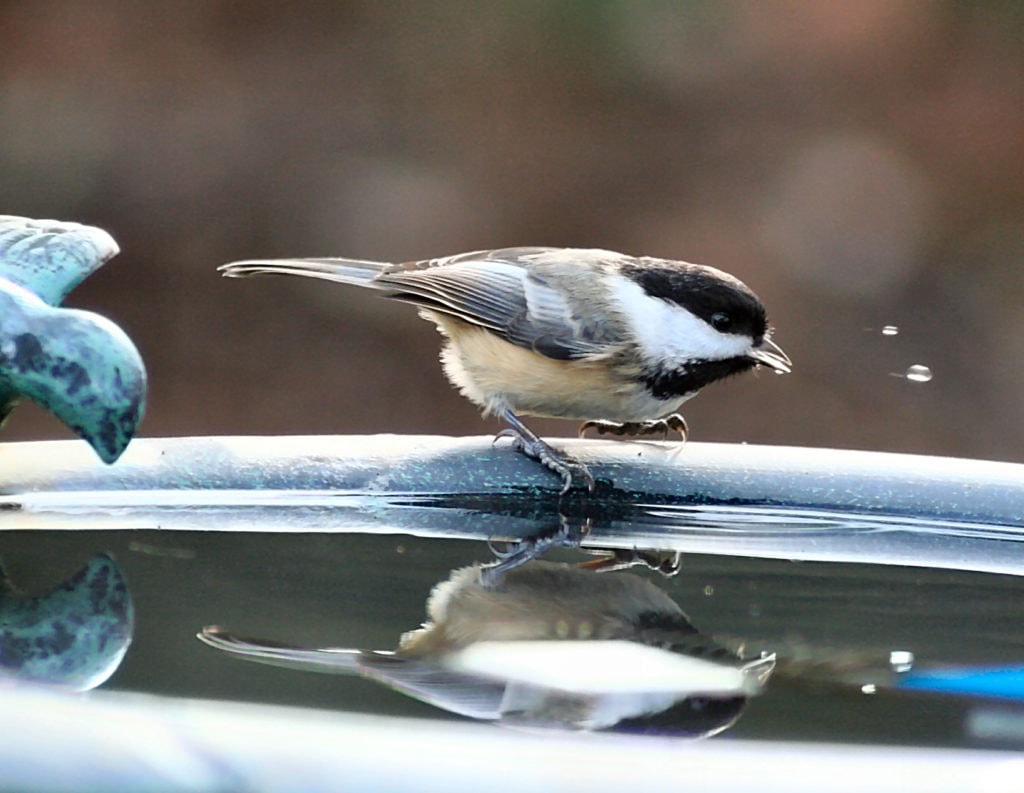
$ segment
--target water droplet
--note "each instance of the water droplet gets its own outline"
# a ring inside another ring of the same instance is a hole
[[[894,336],[898,334],[899,330],[898,326],[894,325],[887,325],[882,327],[881,334],[885,336]]]
[[[711,585],[706,585],[703,590],[703,594],[709,597],[714,595],[714,587]]]
[[[869,683],[862,685],[861,689],[861,693],[869,695],[877,693],[877,688],[876,684]]]
[[[890,666],[895,673],[904,673],[910,671],[913,667],[915,658],[913,652],[904,650],[894,650],[890,652],[889,661]]]
[[[928,382],[932,379],[933,374],[929,367],[918,364],[913,364],[906,371],[905,376],[909,381],[923,383]]]

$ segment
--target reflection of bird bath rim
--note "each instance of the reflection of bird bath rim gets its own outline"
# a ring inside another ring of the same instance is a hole
[[[745,556],[910,565],[1020,574],[1024,571],[1024,466],[1018,464],[841,450],[692,443],[675,455],[675,443],[557,440],[590,466],[599,480],[613,480],[617,487],[558,499],[558,478],[508,449],[492,445],[491,437],[367,436],[208,437],[136,440],[116,466],[102,466],[80,442],[0,443],[0,529],[151,528],[247,531],[313,531],[409,534],[438,537],[517,539],[534,535],[562,518],[592,520],[586,547],[669,549]]]

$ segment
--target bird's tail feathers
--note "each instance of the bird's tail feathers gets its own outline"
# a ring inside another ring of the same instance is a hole
[[[392,266],[387,263],[362,260],[338,258],[307,258],[300,259],[243,260],[223,265],[217,269],[225,276],[237,278],[264,275],[292,275],[316,278],[343,283],[365,286],[373,286],[374,278]]]

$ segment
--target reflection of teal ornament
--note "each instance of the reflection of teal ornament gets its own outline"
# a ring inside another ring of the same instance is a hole
[[[57,416],[92,447],[105,462],[112,463],[122,454],[135,432],[144,410],[146,379],[144,365],[133,343],[116,324],[94,313],[57,307],[72,289],[119,251],[115,241],[102,229],[71,223],[0,215],[0,426],[21,397],[32,399]]]
[[[107,680],[118,667],[131,641],[134,624],[133,604],[121,569],[112,558],[98,553],[90,562],[71,578],[48,593],[37,597],[19,594],[0,568],[0,677],[7,673],[19,678],[65,685],[78,690],[92,689]]]

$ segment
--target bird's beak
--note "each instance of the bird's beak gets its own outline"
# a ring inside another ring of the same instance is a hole
[[[753,348],[747,353],[747,357],[770,368],[780,374],[791,372],[792,362],[782,349],[766,336],[758,346]]]

